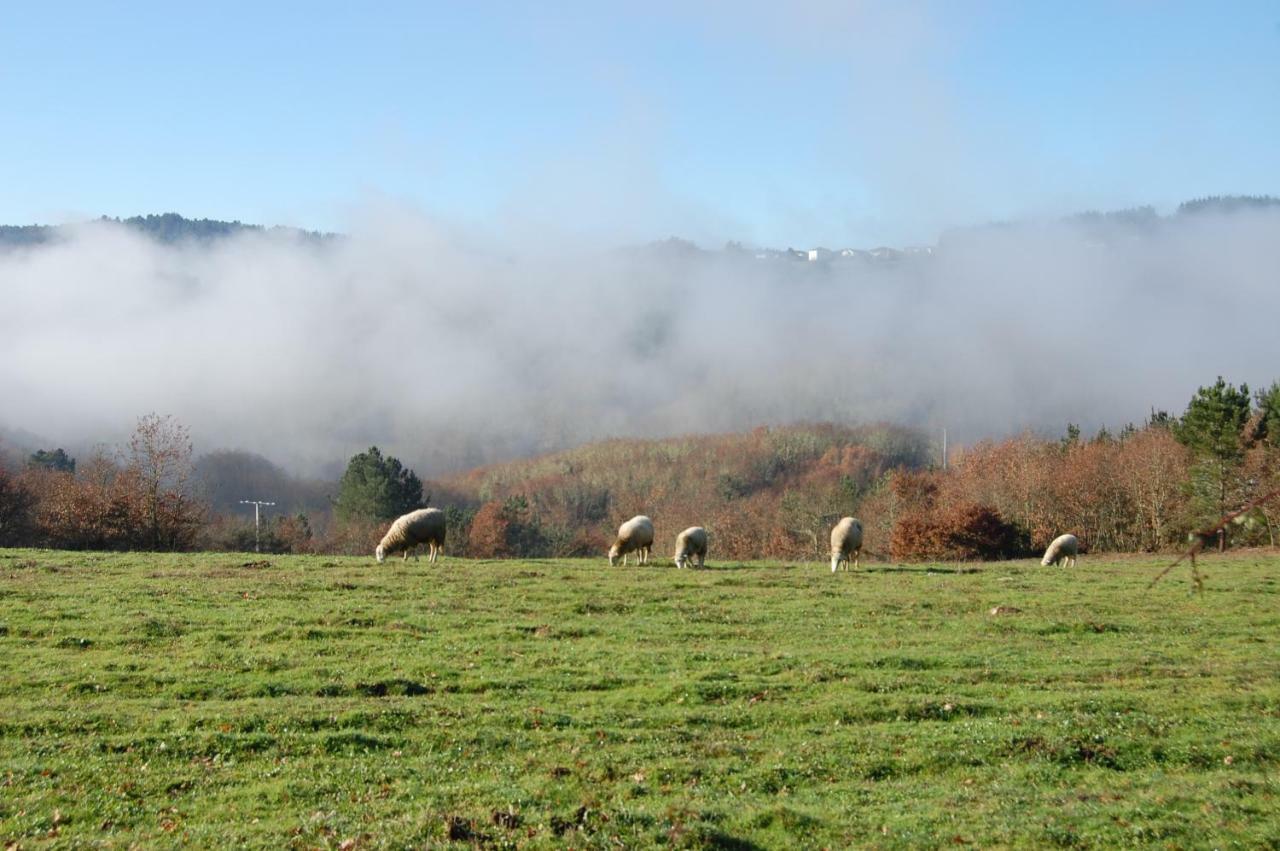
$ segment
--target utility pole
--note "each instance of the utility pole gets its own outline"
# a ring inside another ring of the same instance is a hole
[[[946,471],[948,463],[947,442],[947,430],[944,426],[942,429],[942,469]]]
[[[241,500],[240,504],[252,504],[255,508],[255,553],[260,552],[260,506],[275,506],[275,502],[255,500]]]

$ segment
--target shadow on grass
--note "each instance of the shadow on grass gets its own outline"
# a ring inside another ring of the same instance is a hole
[[[981,573],[982,569],[977,567],[960,565],[952,566],[928,565],[911,566],[905,565],[885,565],[872,567],[862,567],[856,572],[875,573],[931,574],[941,574],[960,575]]]
[[[746,839],[736,837],[716,829],[708,829],[697,834],[697,840],[699,845],[704,848],[715,849],[724,849],[724,851],[763,851],[764,847]]]

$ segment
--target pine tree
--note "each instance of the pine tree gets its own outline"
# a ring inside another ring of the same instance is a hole
[[[1259,416],[1259,425],[1257,438],[1264,441],[1272,447],[1280,447],[1280,381],[1276,381],[1269,388],[1257,392],[1256,399]]]
[[[391,456],[384,456],[375,445],[368,451],[352,456],[339,484],[339,492],[336,502],[336,512],[341,519],[348,520],[363,519],[390,520],[423,506],[423,483],[413,471],[402,466],[399,460]]]
[[[1237,388],[1219,376],[1214,385],[1199,388],[1174,430],[1175,437],[1193,452],[1198,460],[1192,470],[1192,495],[1202,521],[1211,522],[1228,513],[1234,506],[1241,485],[1239,473],[1244,457],[1243,430],[1251,412],[1251,397],[1246,383]]]
[[[32,467],[48,469],[53,471],[75,473],[76,462],[74,458],[69,456],[61,447],[53,451],[39,450],[31,455],[27,464]]]

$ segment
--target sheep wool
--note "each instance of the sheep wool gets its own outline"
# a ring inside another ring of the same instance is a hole
[[[831,572],[836,572],[839,565],[843,562],[847,571],[851,562],[854,569],[858,567],[863,538],[863,528],[861,523],[858,519],[851,517],[844,517],[833,527],[830,538],[831,546]]]
[[[679,533],[676,539],[676,547],[674,557],[674,561],[677,568],[687,568],[692,560],[695,556],[697,560],[696,568],[702,568],[707,554],[708,535],[704,527],[691,527]]]
[[[1072,534],[1063,534],[1052,541],[1048,547],[1041,562],[1042,566],[1055,565],[1069,566],[1074,567],[1079,548],[1078,538]]]
[[[623,565],[627,563],[626,557],[628,553],[637,552],[639,564],[646,564],[654,538],[654,527],[651,519],[643,515],[638,515],[622,524],[619,529],[617,539],[609,551],[610,566],[615,565],[619,556],[623,558]]]
[[[436,508],[427,508],[414,511],[397,518],[390,527],[375,550],[376,561],[381,564],[387,555],[402,551],[406,561],[410,551],[423,544],[429,545],[429,562],[435,562],[442,551],[446,533],[446,521],[444,512]]]

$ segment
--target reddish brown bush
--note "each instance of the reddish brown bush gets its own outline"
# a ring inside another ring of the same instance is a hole
[[[0,546],[20,546],[32,543],[33,523],[33,511],[36,501],[36,497],[23,480],[0,467]]]
[[[141,510],[135,481],[102,453],[80,463],[75,474],[57,471],[29,471],[30,480],[39,496],[36,518],[36,538],[42,546],[70,549],[127,549],[135,547],[141,522]]]
[[[352,555],[366,555],[372,558],[375,548],[387,530],[389,524],[374,520],[361,518],[341,520],[331,517],[328,523],[313,534],[312,548],[317,552]]]
[[[484,558],[502,558],[510,555],[508,540],[512,518],[504,510],[503,501],[492,500],[482,505],[473,518],[470,529],[468,554],[473,557]]]
[[[292,515],[278,515],[263,519],[260,526],[240,515],[222,515],[212,517],[203,527],[197,541],[199,549],[251,552],[302,554],[317,551],[317,546],[328,542],[315,536],[308,517],[302,514]]]
[[[123,465],[101,450],[77,466],[74,473],[39,467],[29,468],[22,476],[35,497],[33,542],[52,547],[74,549],[190,550],[206,520],[203,506],[189,496],[186,488],[191,466],[191,448],[185,429],[166,418],[152,416],[141,418]]]
[[[941,509],[929,511],[916,510],[903,514],[894,526],[890,546],[893,559],[906,561],[919,560],[989,560],[1013,557],[1027,553],[1027,538],[1017,527],[1005,520],[992,507],[973,504],[953,504]]]

